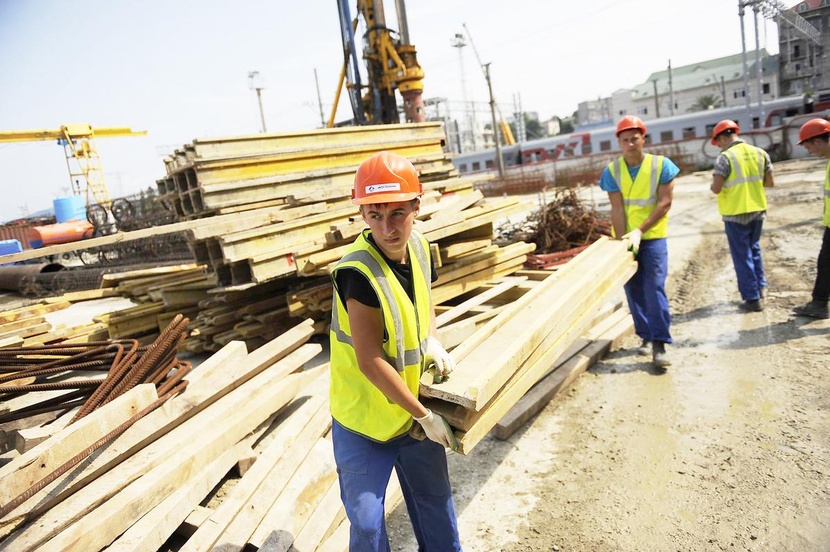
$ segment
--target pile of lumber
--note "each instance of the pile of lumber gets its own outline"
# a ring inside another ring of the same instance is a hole
[[[429,407],[445,416],[457,432],[462,453],[467,454],[502,418],[536,382],[543,378],[558,358],[591,327],[593,321],[611,294],[618,293],[622,286],[636,271],[636,262],[623,243],[603,238],[490,319],[450,352],[457,365],[450,379],[436,384],[431,378],[422,378],[421,393]]]
[[[232,342],[186,375],[187,389],[139,419],[135,415],[157,399],[153,386],[140,385],[0,467],[0,530],[3,550],[138,550],[157,551],[171,538],[181,550],[241,550],[249,546],[278,550],[346,550],[342,534],[348,530],[338,493],[331,443],[329,439],[330,417],[323,393],[307,394],[307,390],[321,388],[327,365],[302,369],[320,353],[322,347],[306,342],[314,330],[307,320],[250,354],[241,342]],[[108,433],[129,421],[131,425],[105,448],[94,446]],[[66,462],[90,447],[95,451],[88,460],[65,470]],[[25,502],[6,509],[12,498],[25,493]],[[236,484],[222,485],[230,476]]]

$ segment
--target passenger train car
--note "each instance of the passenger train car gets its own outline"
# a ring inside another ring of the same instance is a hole
[[[807,152],[796,146],[799,126],[805,121],[821,114],[812,112],[814,106],[806,101],[806,96],[791,96],[762,103],[763,121],[760,117],[757,104],[750,106],[749,117],[745,106],[714,109],[647,121],[646,151],[667,155],[691,171],[710,167],[720,150],[710,143],[713,128],[722,119],[733,119],[740,125],[742,138],[769,151],[774,160],[806,156]],[[604,125],[565,135],[554,136],[502,147],[502,155],[507,174],[535,172],[549,182],[556,180],[557,170],[580,166],[604,166],[610,159],[619,155],[619,146],[615,136],[615,125]],[[455,155],[452,162],[461,175],[496,171],[495,148]]]

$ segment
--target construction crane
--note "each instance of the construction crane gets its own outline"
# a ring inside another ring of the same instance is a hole
[[[95,142],[95,137],[117,137],[146,135],[148,131],[134,131],[127,127],[93,127],[87,124],[62,125],[60,129],[11,131],[0,131],[0,143],[56,140],[59,145],[63,146],[73,193],[85,197],[88,218],[92,212],[96,212],[95,218],[106,217],[106,211],[110,209],[112,204]]]
[[[338,0],[338,4],[344,59],[333,108],[327,126],[334,127],[334,118],[342,89],[345,81],[354,115],[354,123],[358,125],[400,123],[395,90],[402,94],[406,122],[423,122],[425,118],[424,103],[422,98],[424,73],[417,61],[416,48],[410,43],[404,0],[395,0],[399,31],[395,32],[387,27],[386,19],[382,0],[357,0],[357,17],[352,19],[348,0]],[[366,63],[367,83],[362,83],[355,42],[355,34],[361,18],[365,27],[362,56]]]

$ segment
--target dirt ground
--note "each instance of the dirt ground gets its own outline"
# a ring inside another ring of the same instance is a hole
[[[463,546],[466,551],[678,551],[761,550],[830,551],[830,372],[827,359],[830,348],[830,322],[793,317],[791,307],[809,300],[821,238],[820,213],[824,162],[815,159],[776,163],[776,187],[768,192],[769,208],[761,244],[770,288],[763,313],[742,313],[736,306],[740,299],[716,201],[708,189],[711,173],[698,173],[677,178],[670,220],[668,293],[673,315],[672,366],[666,374],[657,373],[636,350],[639,340],[634,336],[586,373],[506,442],[487,437],[468,457],[450,454],[450,466]],[[392,550],[417,550],[403,506],[390,516]]]

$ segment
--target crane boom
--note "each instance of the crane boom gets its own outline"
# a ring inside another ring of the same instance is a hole
[[[105,182],[95,142],[95,137],[117,137],[146,135],[148,131],[134,131],[128,127],[93,127],[87,124],[62,125],[59,129],[4,131],[0,131],[0,143],[42,141],[57,140],[58,144],[63,145],[73,193],[86,196],[87,207],[94,203],[108,210],[111,204],[108,188]],[[85,185],[81,186],[81,178]]]

